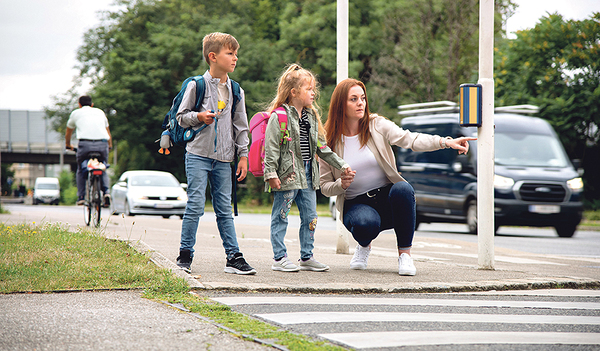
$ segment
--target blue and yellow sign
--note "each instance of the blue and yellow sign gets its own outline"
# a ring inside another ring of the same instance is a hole
[[[471,126],[475,126],[480,127],[482,123],[482,84],[462,84],[460,87],[460,99],[459,103],[460,111],[460,119],[459,124],[466,127]]]

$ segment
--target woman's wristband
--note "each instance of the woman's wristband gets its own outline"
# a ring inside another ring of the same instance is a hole
[[[452,138],[448,136],[444,138],[441,138],[441,144],[442,148],[447,149],[445,148],[450,148],[446,143],[447,140],[452,140]]]

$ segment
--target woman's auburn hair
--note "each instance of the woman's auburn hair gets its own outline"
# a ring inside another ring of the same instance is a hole
[[[325,124],[326,136],[327,143],[332,150],[338,152],[337,148],[341,143],[341,138],[343,134],[346,118],[348,98],[350,89],[355,86],[360,86],[365,94],[365,100],[364,117],[359,122],[359,139],[361,147],[365,146],[370,136],[369,125],[370,115],[368,106],[368,102],[366,88],[363,82],[352,78],[348,78],[338,83],[332,95],[329,108],[327,120]]]

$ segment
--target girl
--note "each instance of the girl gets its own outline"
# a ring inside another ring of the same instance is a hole
[[[351,171],[350,167],[325,144],[324,129],[314,102],[317,91],[315,75],[297,64],[291,64],[284,72],[279,80],[277,94],[268,109],[271,113],[265,134],[264,180],[274,192],[274,200],[271,218],[271,239],[274,255],[272,269],[276,271],[295,272],[300,270],[325,271],[330,267],[313,259],[314,235],[317,222],[316,201],[316,191],[319,187],[319,171],[316,155],[336,169],[341,170],[346,174]],[[293,200],[297,205],[300,213],[301,223],[299,237],[301,248],[299,266],[288,260],[284,239],[288,224],[288,216]],[[282,131],[277,113],[273,111],[280,107],[284,108],[288,121],[284,131]]]

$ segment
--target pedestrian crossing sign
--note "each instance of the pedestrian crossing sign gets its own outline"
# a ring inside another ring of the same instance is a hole
[[[459,105],[460,111],[460,119],[459,124],[464,127],[475,126],[480,127],[482,122],[482,84],[461,84],[460,89]]]

